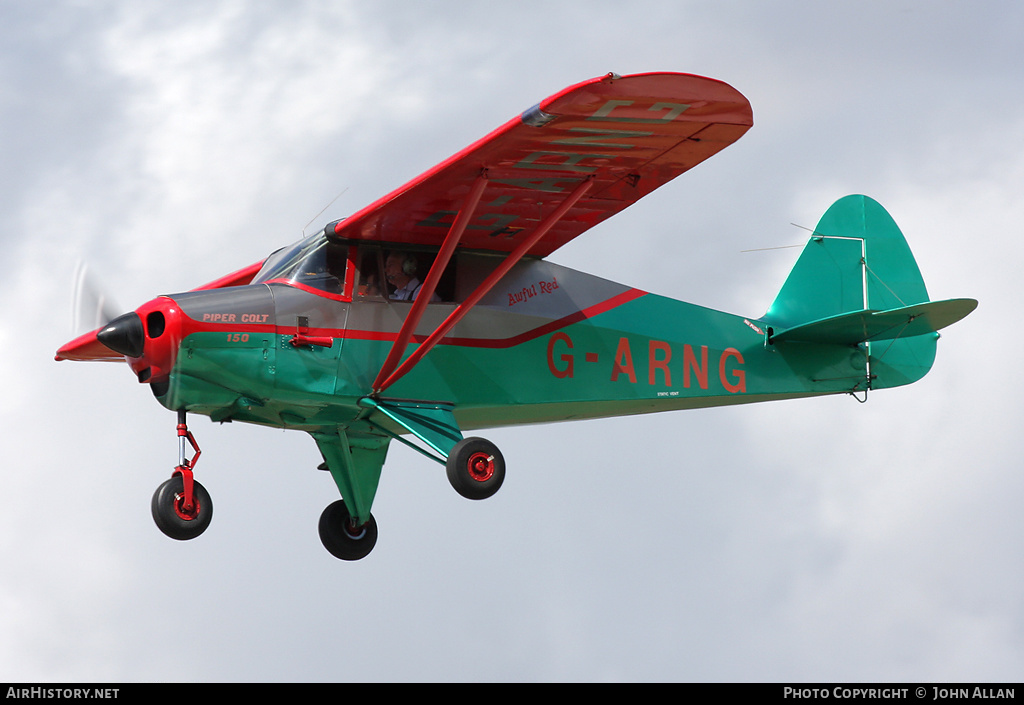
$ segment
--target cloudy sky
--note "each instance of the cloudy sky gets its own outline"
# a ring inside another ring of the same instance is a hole
[[[891,681],[1019,680],[1024,664],[1024,577],[1019,427],[1024,383],[1019,358],[1024,164],[1024,9],[1013,3],[892,0],[845,2],[453,2],[182,1],[171,3],[0,0],[0,237],[5,255],[0,300],[4,507],[0,520],[0,681],[810,680]],[[833,200],[849,193],[868,193],[888,208],[909,239],[934,299],[974,296],[981,307],[943,335],[934,371],[917,385],[873,394],[864,406],[848,397],[490,431],[510,469],[500,494],[472,503],[453,493],[439,466],[393,443],[374,508],[381,537],[369,559],[338,562],[321,547],[316,528],[319,514],[338,495],[305,434],[192,420],[204,453],[197,472],[217,503],[211,530],[193,542],[171,542],[152,525],[149,498],[177,461],[175,420],[121,364],[54,363],[53,351],[71,337],[71,278],[83,258],[124,308],[211,280],[292,241],[331,199],[344,192],[315,224],[349,214],[563,87],[597,75],[662,70],[692,72],[723,79],[751,99],[756,125],[740,142],[554,254],[553,261],[647,290],[752,317],[764,313],[799,250],[742,251],[797,244]]]

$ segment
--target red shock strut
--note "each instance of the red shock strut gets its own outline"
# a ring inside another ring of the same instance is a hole
[[[172,478],[176,474],[180,474],[183,482],[183,495],[180,499],[181,503],[180,508],[184,514],[191,514],[196,511],[193,486],[193,470],[201,454],[201,450],[187,426],[185,410],[178,410],[178,416],[177,433],[179,441],[179,463],[172,474]],[[186,456],[186,441],[190,444],[194,452],[193,456],[190,461]]]

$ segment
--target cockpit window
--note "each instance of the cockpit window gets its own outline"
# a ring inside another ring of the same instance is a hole
[[[361,298],[381,299],[389,294],[383,270],[383,253],[380,248],[364,246],[360,248],[360,253],[356,275],[357,280],[354,294]]]
[[[362,244],[359,249],[354,296],[364,299],[386,299],[394,301],[415,301],[432,266],[437,253],[423,249],[410,250],[386,246]],[[455,263],[454,258],[442,274],[435,290],[430,297],[430,303],[454,301]]]
[[[345,245],[329,241],[323,231],[315,235],[304,239],[290,246],[277,251],[267,258],[263,266],[252,281],[253,284],[277,281],[296,283],[332,294],[342,294],[347,257],[347,249]]]

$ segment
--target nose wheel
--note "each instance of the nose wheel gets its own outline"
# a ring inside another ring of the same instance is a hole
[[[186,502],[183,477],[176,475],[160,485],[153,496],[151,505],[152,515],[157,527],[167,536],[176,540],[190,540],[202,534],[211,523],[213,507],[209,493],[199,482],[193,481],[192,501],[190,508]]]
[[[158,528],[167,536],[176,540],[189,540],[202,534],[211,523],[213,508],[212,500],[207,490],[193,478],[193,468],[202,452],[186,425],[186,411],[178,411],[179,463],[171,477],[159,486],[153,496],[151,504],[152,516]],[[194,452],[192,459],[186,458],[186,443],[190,444]]]

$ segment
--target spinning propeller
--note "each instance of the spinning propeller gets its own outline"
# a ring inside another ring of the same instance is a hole
[[[104,326],[115,318],[123,311],[106,292],[85,262],[80,261],[76,267],[72,305],[72,333],[77,336]]]
[[[121,361],[126,353],[120,350],[126,346],[119,344],[119,339],[125,337],[123,333],[106,333],[109,326],[119,315],[122,310],[105,291],[87,265],[80,261],[76,268],[72,301],[72,331],[77,337],[60,348],[57,353],[55,360],[88,360]],[[119,331],[124,326],[118,326]]]

